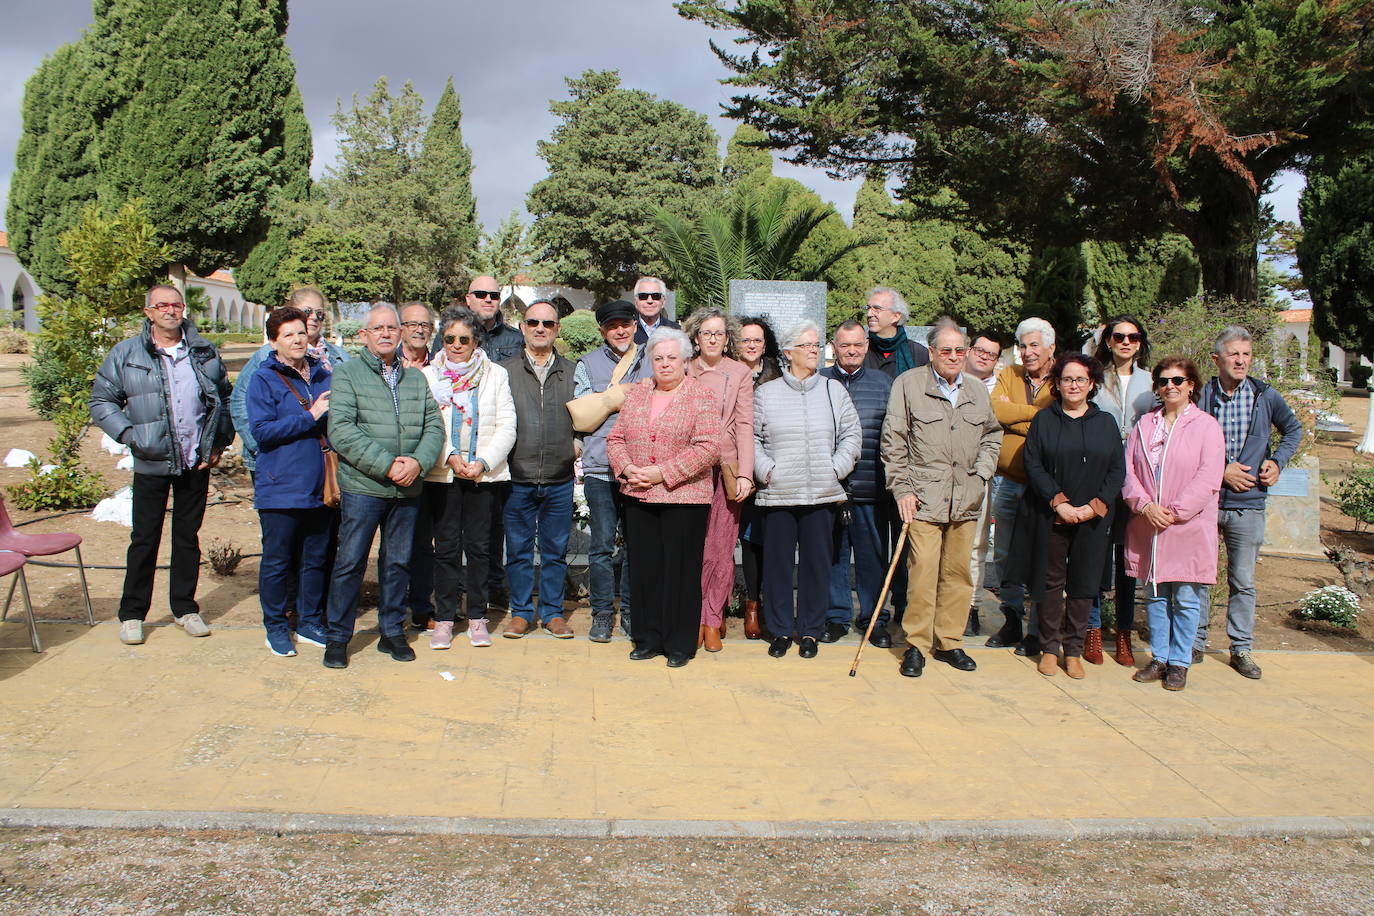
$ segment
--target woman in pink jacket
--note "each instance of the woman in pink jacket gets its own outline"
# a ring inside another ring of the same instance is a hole
[[[748,367],[735,359],[740,323],[716,305],[694,311],[682,328],[695,345],[696,355],[687,366],[687,374],[715,394],[721,410],[720,461],[714,474],[713,497],[708,519],[701,575],[702,580],[701,625],[698,641],[710,652],[720,651],[725,633],[724,614],[735,584],[734,546],[738,537],[742,502],[753,492],[754,455],[752,375]]]
[[[1163,679],[1165,689],[1184,690],[1203,602],[1216,578],[1218,545],[1218,498],[1225,462],[1224,438],[1217,420],[1196,406],[1202,387],[1196,364],[1183,357],[1167,357],[1156,364],[1152,373],[1153,386],[1162,406],[1142,415],[1127,441],[1123,498],[1134,514],[1126,533],[1126,574],[1144,582],[1153,660],[1133,677],[1142,684]]]
[[[709,509],[713,496],[713,470],[720,458],[720,407],[714,395],[701,383],[686,376],[686,367],[693,354],[689,339],[681,330],[661,328],[651,334],[644,348],[653,368],[653,386],[636,385],[628,395],[606,444],[609,463],[625,497],[626,538],[635,545],[630,572],[630,591],[634,613],[631,659],[642,660],[666,654],[668,667],[685,666],[695,654],[700,630],[702,561]]]

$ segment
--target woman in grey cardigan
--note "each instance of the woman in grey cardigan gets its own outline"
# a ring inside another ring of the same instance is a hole
[[[835,509],[847,499],[842,481],[852,470],[860,453],[862,434],[858,415],[842,384],[818,375],[821,341],[820,327],[808,319],[791,328],[782,341],[786,365],[781,377],[758,387],[754,396],[756,504],[763,511],[763,594],[766,624],[772,636],[768,654],[777,658],[784,656],[795,637],[802,658],[815,658],[827,606]],[[798,570],[794,603],[794,570]]]
[[[1094,393],[1093,402],[1114,418],[1124,443],[1139,417],[1153,408],[1156,402],[1150,368],[1150,349],[1145,326],[1130,315],[1119,315],[1108,320],[1103,327],[1094,356],[1104,369],[1104,382]],[[1116,644],[1115,661],[1124,666],[1134,666],[1131,636],[1134,614],[1136,580],[1126,574],[1124,563],[1124,542],[1126,525],[1132,515],[1118,499],[1112,530],[1113,547],[1107,561],[1113,568],[1104,571],[1104,583],[1114,579]],[[1097,664],[1102,664],[1101,595],[1092,609],[1083,655],[1084,660]]]

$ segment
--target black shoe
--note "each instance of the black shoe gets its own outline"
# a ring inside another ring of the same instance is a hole
[[[1023,633],[1021,619],[1008,614],[1006,621],[998,632],[987,639],[986,646],[990,648],[1004,648],[1017,646],[1023,640]]]
[[[612,641],[614,622],[614,617],[609,615],[593,616],[593,622],[588,634],[588,639],[593,642],[602,643],[608,643]]]
[[[936,660],[944,662],[961,671],[971,671],[976,669],[976,663],[961,647],[950,650],[933,650],[932,655]]]
[[[1018,656],[1033,656],[1041,654],[1041,647],[1039,639],[1037,635],[1027,635],[1015,649],[1014,654]]]
[[[899,670],[902,676],[915,678],[921,676],[925,663],[925,658],[919,649],[915,647],[909,647],[904,654]]]
[[[487,602],[488,607],[495,610],[507,610],[509,607],[509,594],[505,584],[498,584],[490,587]]]
[[[661,654],[658,650],[645,647],[640,647],[636,646],[631,652],[629,656],[631,660],[645,660],[654,658]]]
[[[767,653],[772,657],[777,658],[781,658],[785,656],[792,642],[791,637],[774,637],[771,642]]]
[[[970,608],[969,614],[963,636],[968,637],[972,637],[980,635],[981,631],[978,608]]]
[[[348,667],[347,643],[327,642],[323,658],[323,665],[328,668],[344,669]]]
[[[676,652],[667,655],[667,667],[674,668],[684,667],[691,660],[691,656],[684,653]]]
[[[799,642],[799,656],[806,659],[815,658],[818,653],[818,644],[816,638],[810,637],[802,637]]]
[[[892,639],[890,634],[886,628],[879,626],[874,629],[868,640],[869,644],[876,648],[887,649],[892,647]]]
[[[819,637],[819,641],[829,644],[834,643],[846,636],[848,632],[848,628],[842,624],[830,622],[826,622],[823,634]]]
[[[1205,652],[1206,651],[1194,648],[1192,652],[1192,664],[1197,665],[1202,664],[1206,658]]]
[[[410,647],[403,634],[398,634],[393,636],[382,635],[379,639],[377,645],[378,651],[389,655],[395,660],[405,662],[413,661],[416,657],[414,650]]]

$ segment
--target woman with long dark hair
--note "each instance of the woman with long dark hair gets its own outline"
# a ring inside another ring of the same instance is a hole
[[[752,640],[762,639],[764,632],[760,612],[763,552],[761,514],[755,503],[755,494],[751,493],[741,506],[739,539],[745,590],[745,598],[743,610],[745,638]],[[738,359],[750,372],[754,389],[781,376],[781,352],[771,325],[766,318],[759,316],[746,316],[739,319]]]

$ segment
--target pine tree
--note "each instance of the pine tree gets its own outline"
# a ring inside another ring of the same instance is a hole
[[[479,240],[476,205],[471,183],[472,159],[470,150],[462,141],[460,102],[450,77],[435,108],[424,136],[423,147],[418,166],[420,180],[427,190],[425,202],[435,229],[427,241],[427,258],[435,274],[427,299],[438,306],[465,292],[472,261],[476,254]]]
[[[382,298],[388,292],[391,274],[358,233],[336,231],[322,227],[311,227],[291,241],[289,253],[280,267],[280,276],[290,288],[309,284],[321,290],[329,301],[358,302],[372,301]]]
[[[491,275],[502,285],[513,285],[517,277],[535,283],[544,282],[547,273],[536,259],[537,251],[530,242],[528,228],[521,220],[517,211],[513,210],[493,232],[484,234],[473,264],[473,273]]]
[[[312,155],[311,133],[298,88],[293,88],[285,109],[286,113],[283,155],[287,165],[291,167],[291,177],[278,189],[269,208],[271,224],[266,237],[255,246],[234,274],[239,290],[247,300],[263,304],[270,309],[285,301],[291,290],[288,283],[280,275],[280,268],[288,253],[291,239],[290,209],[308,199],[311,187],[309,168]]]

